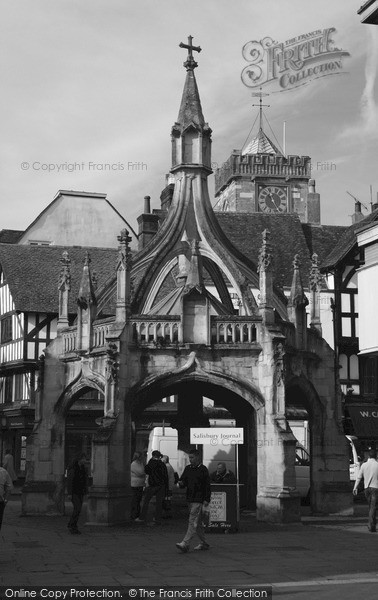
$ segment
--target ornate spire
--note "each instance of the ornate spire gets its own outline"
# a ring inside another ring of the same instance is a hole
[[[270,236],[270,233],[266,228],[262,233],[263,242],[259,252],[257,272],[259,272],[262,270],[266,271],[271,269],[272,257],[272,248],[269,240]]]
[[[270,324],[274,323],[273,296],[272,256],[272,248],[270,242],[270,233],[266,228],[262,234],[262,245],[259,252],[258,265],[257,270],[259,274],[259,287],[260,291],[259,298],[259,307],[260,313],[265,324]]]
[[[300,261],[299,256],[297,253],[294,257],[293,264],[294,270],[290,295],[289,304],[294,307],[307,306],[308,300],[304,292],[300,272]]]
[[[57,328],[59,332],[60,331],[69,325],[68,317],[68,310],[69,294],[71,286],[70,264],[71,262],[67,251],[63,251],[60,261],[62,265],[59,277],[58,287],[59,293],[59,311]]]
[[[88,252],[86,250],[84,261],[83,272],[79,291],[77,301],[80,308],[86,310],[91,306],[95,306],[97,303],[96,297],[94,291],[90,269],[91,258]]]
[[[132,263],[132,258],[130,248],[130,243],[132,239],[127,229],[126,228],[121,230],[120,235],[116,237],[119,242],[118,253],[118,268],[122,268],[126,270],[131,271]]]
[[[132,284],[131,279],[132,257],[130,247],[130,243],[132,240],[127,229],[123,229],[117,237],[119,242],[117,268],[117,289],[116,312],[116,321],[121,323],[126,321],[130,313],[130,301]]]
[[[183,131],[187,126],[191,124],[200,129],[204,128],[206,124],[203,114],[198,89],[194,72],[194,68],[198,66],[193,57],[192,50],[201,51],[201,47],[194,47],[191,43],[192,38],[190,35],[188,39],[189,43],[188,45],[181,43],[179,47],[188,48],[188,56],[187,60],[184,64],[187,70],[187,74],[177,121],[175,128],[179,127]]]
[[[322,334],[322,330],[320,314],[320,294],[321,286],[323,279],[322,275],[321,275],[318,263],[318,256],[315,252],[312,256],[312,263],[309,278],[309,283],[311,294],[311,319],[310,326],[318,331],[321,336]]]
[[[318,256],[315,252],[312,256],[312,263],[309,278],[310,289],[318,291],[320,289],[323,278],[320,272],[319,266],[318,263]]]
[[[59,283],[58,285],[60,291],[64,289],[69,291],[71,282],[70,267],[71,260],[70,260],[68,252],[65,250],[62,254],[60,261],[62,265],[59,278]]]

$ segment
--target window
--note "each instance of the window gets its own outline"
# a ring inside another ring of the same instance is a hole
[[[12,315],[2,318],[0,323],[1,327],[1,335],[0,340],[2,344],[12,341]]]
[[[357,282],[357,278],[355,270],[351,269],[345,278],[342,288],[341,299],[341,337],[355,338],[358,337],[358,301]]]
[[[362,378],[363,396],[372,396],[376,397],[377,393],[377,357],[366,357],[363,361],[363,374]]]
[[[5,404],[12,403],[13,399],[13,377],[11,376],[6,376],[5,380],[4,391],[4,402]]]

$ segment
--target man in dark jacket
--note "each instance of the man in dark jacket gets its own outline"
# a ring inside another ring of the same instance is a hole
[[[189,455],[190,465],[186,466],[179,481],[179,486],[187,488],[186,497],[189,504],[189,519],[187,531],[182,542],[177,543],[176,546],[181,552],[188,552],[191,539],[192,539],[196,532],[201,542],[193,550],[209,550],[209,545],[205,539],[202,521],[202,509],[208,507],[211,495],[210,480],[208,469],[200,462],[200,454],[198,450],[193,450]]]
[[[87,471],[85,465],[87,459],[85,454],[81,454],[79,458],[73,461],[73,462],[68,469],[67,478],[67,490],[71,498],[73,506],[73,511],[67,527],[72,534],[78,534],[82,533],[78,529],[77,525],[83,502],[84,497],[87,493],[88,489],[88,480]]]
[[[149,503],[154,495],[156,498],[156,503],[154,523],[157,524],[161,523],[163,502],[168,490],[168,475],[166,465],[161,460],[163,455],[157,450],[152,451],[152,457],[145,467],[145,472],[148,477],[148,486],[145,488],[143,500],[140,516],[133,522],[144,522],[147,515]]]

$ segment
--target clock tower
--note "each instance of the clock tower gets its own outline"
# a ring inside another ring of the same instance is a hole
[[[216,203],[213,210],[225,212],[277,214],[298,214],[301,221],[305,223],[320,224],[320,196],[315,191],[315,182],[311,177],[311,160],[309,156],[286,155],[271,141],[263,130],[261,119],[258,133],[243,150],[233,150],[231,155],[215,172],[215,191]]]

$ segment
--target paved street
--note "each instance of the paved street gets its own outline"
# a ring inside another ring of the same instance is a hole
[[[20,517],[21,506],[19,497],[13,497],[7,506],[0,538],[0,585],[15,586],[42,585],[161,586],[201,586],[273,584],[273,597],[294,598],[355,598],[363,592],[364,598],[376,598],[378,587],[378,571],[377,558],[378,536],[368,532],[365,521],[366,505],[356,505],[357,515],[351,519],[305,517],[302,524],[274,526],[256,522],[253,513],[243,514],[240,533],[234,534],[209,534],[210,551],[181,554],[175,549],[175,543],[181,540],[186,524],[184,512],[176,510],[176,517],[160,526],[130,524],[124,527],[104,528],[84,525],[85,513],[82,517],[82,536],[71,536],[66,529],[67,517]]]

